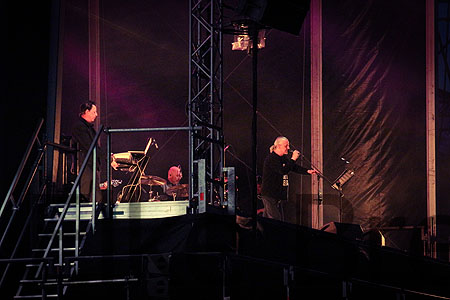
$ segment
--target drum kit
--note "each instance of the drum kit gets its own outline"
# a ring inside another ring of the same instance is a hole
[[[188,184],[179,184],[174,186],[166,187],[164,194],[166,195],[161,195],[157,192],[155,196],[152,188],[160,186],[159,187],[167,186],[167,181],[161,177],[150,175],[142,175],[140,179],[140,184],[146,185],[150,185],[150,198],[148,201],[152,202],[164,200],[167,200],[168,196],[173,198],[175,200],[180,198],[184,198],[188,197],[189,189]]]
[[[162,186],[167,184],[167,181],[161,177],[148,175],[142,175],[140,179],[140,183],[143,184],[149,185]]]
[[[176,197],[183,198],[188,197],[189,192],[188,189],[189,188],[188,184],[179,184],[174,186],[173,186],[166,189],[166,194],[168,195],[172,195],[173,199],[175,200]]]
[[[174,186],[170,186],[165,179],[157,176],[150,175],[146,175],[143,173],[149,161],[150,156],[149,151],[153,146],[157,149],[158,147],[154,138],[149,138],[146,147],[144,151],[130,151],[112,154],[112,157],[118,165],[117,170],[133,173],[128,183],[118,195],[117,202],[141,202],[141,195],[142,191],[149,194],[149,202],[174,199],[172,200],[180,200],[183,198],[188,198],[189,191],[189,186],[186,184],[179,184]],[[142,189],[143,185],[149,187],[149,191],[147,193],[146,189]]]

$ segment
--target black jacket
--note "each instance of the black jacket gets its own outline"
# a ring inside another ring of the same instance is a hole
[[[87,121],[80,117],[76,123],[72,128],[72,135],[73,141],[77,143],[79,148],[78,157],[78,163],[80,168],[85,158],[91,144],[95,137],[96,133],[92,123],[88,123]],[[97,170],[99,170],[101,163],[99,163],[105,159],[105,157],[100,148],[101,147],[97,147]],[[87,168],[92,169],[92,159],[90,159]]]
[[[270,197],[281,200],[287,200],[288,180],[287,174],[292,171],[296,173],[308,175],[307,171],[308,169],[302,167],[296,164],[295,161],[286,155],[280,156],[273,152],[266,157],[264,162],[263,171],[262,184],[261,195]]]

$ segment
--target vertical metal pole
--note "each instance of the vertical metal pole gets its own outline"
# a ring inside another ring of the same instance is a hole
[[[97,170],[96,169],[97,155],[96,153],[97,147],[93,147],[92,160],[93,177],[92,182],[92,194],[91,198],[92,202],[92,228],[94,234],[95,232],[96,210],[96,184],[97,186],[96,178],[96,174]]]
[[[81,215],[80,210],[80,189],[79,184],[76,189],[76,215],[75,234],[75,257],[79,256],[80,236],[80,219]],[[75,271],[77,275],[78,273],[78,259],[74,261],[75,267]]]
[[[311,162],[321,171],[323,171],[323,148],[322,115],[322,0],[311,0],[310,12],[311,22],[311,29],[310,33],[311,39]],[[311,214],[311,228],[320,228],[323,224],[323,207],[322,203],[323,185],[323,179],[319,176],[318,179],[312,178],[312,185],[311,189],[312,193]]]
[[[252,37],[252,73],[252,109],[253,107],[252,114],[252,174],[251,182],[252,186],[252,217],[254,221],[257,217],[257,184],[256,180],[257,170],[257,117],[258,97],[257,72],[258,40],[258,31],[256,23],[253,28],[251,33]],[[256,234],[256,220],[252,223],[253,230]]]
[[[189,174],[188,178],[190,203],[190,208],[192,208],[192,204],[191,202],[193,198],[194,194],[193,186],[194,180],[193,178],[194,174],[194,156],[193,158],[194,150],[194,145],[193,141],[194,139],[194,135],[192,115],[192,0],[189,0],[189,24],[190,28],[189,33],[189,48],[188,52],[189,56],[189,79],[188,86],[189,90],[188,101],[189,101],[188,108],[188,118],[190,130],[188,135],[189,142],[188,140],[189,148]]]
[[[434,0],[427,0],[426,3],[426,137],[427,159],[427,209],[428,231],[428,237],[429,253],[433,259],[437,257],[435,237],[437,233],[436,224],[436,156],[435,139],[436,135],[435,118],[435,12],[434,8],[435,2]]]
[[[61,225],[59,229],[59,240],[58,255],[58,259],[59,267],[62,268],[63,256],[63,226]],[[49,246],[51,247],[51,245]],[[50,249],[51,252],[51,248]]]
[[[112,179],[111,168],[111,134],[108,130],[107,133],[107,162],[106,166],[107,174],[107,187],[106,200],[107,206],[105,210],[106,215],[103,217],[108,218],[112,218],[113,213],[112,211],[113,207],[112,202],[112,190],[111,183]]]

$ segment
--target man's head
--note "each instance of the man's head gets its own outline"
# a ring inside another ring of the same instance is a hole
[[[169,169],[168,174],[168,179],[172,184],[177,185],[180,181],[182,178],[181,166],[173,166]]]
[[[97,112],[97,108],[94,102],[92,101],[88,101],[80,105],[80,117],[81,117],[89,123],[93,123],[98,115]]]
[[[290,149],[289,145],[289,141],[286,137],[280,136],[281,137],[277,137],[273,144],[270,148],[270,152],[274,152],[278,155],[280,156],[288,154],[289,149]]]

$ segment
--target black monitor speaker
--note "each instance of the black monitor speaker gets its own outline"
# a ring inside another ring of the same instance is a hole
[[[331,222],[329,223],[324,225],[320,230],[324,231],[337,234],[337,235],[347,239],[356,240],[362,240],[363,238],[363,232],[361,226],[356,224],[344,223],[335,222]]]
[[[286,32],[293,34],[298,35],[302,26],[303,22],[310,7],[310,0],[241,0],[237,9],[240,14],[250,19],[263,25],[267,26]]]

